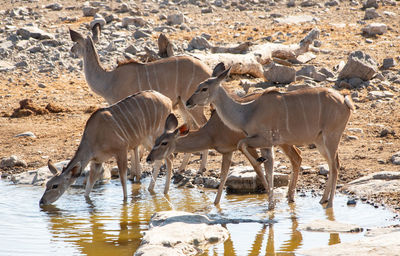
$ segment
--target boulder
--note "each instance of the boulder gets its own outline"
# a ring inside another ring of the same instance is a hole
[[[140,17],[136,17],[128,16],[123,18],[122,19],[122,27],[127,27],[129,25],[133,25],[137,27],[141,27],[146,25],[146,21],[142,18]]]
[[[251,166],[236,166],[231,169],[225,185],[228,192],[231,193],[237,193],[241,194],[248,193],[259,193],[265,190],[256,173]],[[274,173],[274,187],[278,187],[287,186],[289,182],[289,175]]]
[[[392,172],[386,171],[384,172],[373,173],[368,175],[352,181],[345,185],[343,189],[348,192],[353,193],[359,197],[367,197],[381,193],[393,193],[400,190],[400,172]]]
[[[382,67],[380,67],[384,70],[388,69],[397,65],[396,60],[393,58],[385,58],[383,61]]]
[[[18,158],[17,156],[13,155],[7,158],[2,158],[0,164],[0,168],[11,168],[16,166],[27,167],[27,165],[25,161]]]
[[[19,35],[24,39],[26,40],[30,38],[34,38],[39,40],[50,39],[55,39],[54,35],[51,34],[42,30],[37,27],[33,26],[27,26],[17,30],[17,35]]]
[[[365,10],[365,12],[364,19],[367,20],[378,18],[380,15],[377,13],[375,8],[369,8]]]
[[[371,56],[361,51],[353,51],[349,56],[347,62],[340,72],[339,75],[339,79],[353,78],[357,77],[365,81],[370,80],[376,73],[378,68],[377,63],[373,60]]]
[[[327,77],[322,73],[317,71],[315,66],[311,65],[306,65],[298,71],[296,72],[296,76],[304,76],[309,77],[318,82],[325,81]]]
[[[205,38],[200,36],[196,36],[190,41],[189,46],[189,47],[193,49],[197,49],[202,50],[211,48],[212,46]]]
[[[268,65],[264,71],[264,75],[265,79],[271,82],[276,83],[287,84],[292,82],[295,81],[296,74],[296,70],[294,68],[274,63],[272,63]]]
[[[197,255],[212,245],[223,242],[230,236],[227,229],[219,225],[212,225],[210,220],[207,216],[178,211],[166,211],[153,214],[149,224],[149,230],[145,232],[140,245],[134,255],[137,256],[176,255]]]
[[[168,15],[167,19],[167,23],[170,25],[179,25],[183,23],[184,21],[184,15],[181,13],[178,13],[174,14]]]
[[[377,8],[379,7],[376,0],[366,0],[363,4],[363,9],[372,8]]]

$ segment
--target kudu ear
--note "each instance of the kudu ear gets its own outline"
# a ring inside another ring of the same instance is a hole
[[[214,68],[212,73],[212,77],[216,77],[220,74],[226,69],[224,63],[222,62],[218,63]]]
[[[78,42],[76,43],[82,44],[84,39],[82,35],[79,33],[71,29],[69,29],[71,40],[74,42]]]
[[[165,130],[170,131],[174,130],[177,126],[178,125],[178,121],[176,117],[172,112],[167,118],[165,124]]]
[[[175,134],[179,136],[184,136],[188,134],[190,129],[189,130],[189,126],[186,124],[181,125],[178,129],[175,130]]]
[[[220,82],[225,79],[225,78],[229,76],[231,68],[230,66],[229,68],[224,71],[217,76],[217,81]]]
[[[51,160],[48,160],[48,167],[51,172],[54,176],[56,176],[60,173],[59,172],[55,166],[53,164]]]
[[[97,43],[99,39],[100,33],[101,35],[101,27],[100,23],[95,23],[93,27],[92,28],[92,39],[94,43]]]

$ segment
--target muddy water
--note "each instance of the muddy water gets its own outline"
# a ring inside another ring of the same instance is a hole
[[[368,205],[359,203],[354,207],[348,207],[344,196],[336,195],[334,210],[325,210],[318,203],[319,198],[310,196],[302,197],[297,195],[295,204],[288,205],[283,199],[278,203],[275,212],[266,213],[266,195],[224,195],[219,208],[212,205],[216,190],[206,190],[184,189],[172,187],[168,197],[161,196],[163,187],[159,181],[155,194],[150,194],[146,189],[149,180],[145,180],[141,185],[131,184],[131,195],[125,204],[122,200],[122,191],[119,181],[113,181],[109,184],[93,189],[91,202],[85,201],[82,189],[71,188],[52,206],[40,208],[38,203],[44,189],[40,187],[27,187],[10,185],[0,180],[0,255],[52,255],[57,252],[63,255],[133,255],[140,242],[142,231],[146,230],[148,222],[153,212],[173,209],[192,212],[209,214],[214,217],[274,220],[274,224],[243,223],[226,225],[231,235],[230,239],[224,243],[210,248],[204,255],[284,255],[295,255],[296,250],[324,245],[356,240],[364,234],[345,234],[309,232],[299,230],[297,225],[317,219],[327,219],[356,224],[366,228],[394,224],[393,214],[386,210],[374,208]]]

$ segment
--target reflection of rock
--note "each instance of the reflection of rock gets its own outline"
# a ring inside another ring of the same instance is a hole
[[[380,193],[392,193],[400,191],[400,172],[377,172],[379,173],[374,173],[360,178],[350,182],[344,187],[344,190],[348,191],[355,194],[360,197],[367,197],[372,195],[376,195]]]
[[[299,255],[314,256],[324,255],[325,256],[353,255],[374,256],[392,256],[399,255],[400,249],[400,243],[398,242],[400,239],[400,231],[395,231],[385,234],[383,234],[371,237],[366,237],[354,242],[347,242],[324,247],[298,251]]]
[[[301,224],[299,227],[300,229],[308,231],[325,232],[335,233],[344,232],[360,232],[364,229],[354,224],[340,223],[335,221],[325,220],[316,220],[312,222],[305,224]]]
[[[231,170],[226,182],[227,191],[230,193],[255,193],[263,191],[264,189],[262,184],[253,168],[249,166],[236,166]],[[289,175],[276,173],[274,175],[274,187],[287,186],[289,179]]]
[[[228,231],[219,225],[210,225],[211,221],[206,216],[184,212],[174,211],[166,211],[155,213],[151,218],[148,231],[146,231],[140,246],[134,255],[136,256],[143,255],[196,255],[202,252],[211,245],[225,241],[229,236]]]

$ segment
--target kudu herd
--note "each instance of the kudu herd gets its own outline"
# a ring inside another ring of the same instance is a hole
[[[101,96],[111,105],[94,112],[87,121],[80,144],[73,158],[60,173],[49,160],[49,168],[54,175],[47,183],[45,192],[39,204],[49,204],[57,200],[82,172],[86,165],[91,162],[85,195],[88,197],[94,183],[101,174],[102,163],[112,157],[116,158],[125,200],[127,196],[127,151],[133,149],[135,153],[132,159],[132,171],[136,179],[140,178],[140,160],[138,147],[142,145],[151,150],[146,160],[155,165],[149,189],[153,189],[162,161],[165,160],[167,171],[164,193],[168,193],[172,171],[172,153],[186,153],[203,152],[201,169],[205,168],[207,149],[214,149],[223,155],[222,160],[219,188],[214,203],[219,204],[224,186],[228,176],[233,152],[238,149],[245,155],[253,167],[268,194],[268,209],[274,209],[273,180],[274,146],[279,146],[289,158],[293,169],[288,190],[288,201],[293,203],[301,162],[300,150],[295,146],[314,143],[321,154],[329,164],[329,175],[327,184],[320,203],[327,203],[327,208],[332,207],[339,167],[338,148],[340,139],[354,107],[350,97],[342,95],[333,89],[323,88],[300,89],[289,92],[281,92],[273,88],[241,98],[233,97],[220,84],[229,74],[231,68],[225,69],[223,64],[217,66],[213,71],[199,60],[191,57],[172,57],[144,64],[132,61],[120,65],[112,71],[106,71],[101,65],[94,44],[100,36],[100,26],[94,25],[91,36],[85,38],[78,32],[70,30],[70,35],[75,44],[71,50],[83,57],[83,68],[87,82],[92,90]],[[175,108],[179,110],[185,123],[178,128],[178,120],[172,112]],[[214,109],[208,122],[202,110],[210,104]],[[187,153],[179,170],[184,168],[188,160]],[[189,126],[200,128],[189,132]],[[265,176],[260,166],[263,162],[265,170]],[[261,157],[258,157],[257,150],[260,149]]]

